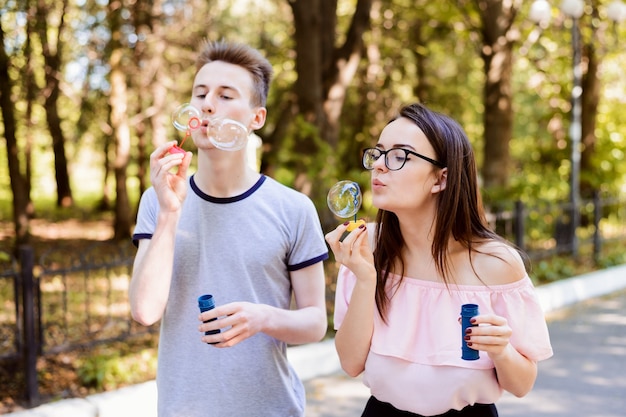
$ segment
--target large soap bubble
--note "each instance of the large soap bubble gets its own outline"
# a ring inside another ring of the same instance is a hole
[[[217,118],[209,121],[207,133],[209,139],[218,149],[234,151],[241,149],[246,145],[249,133],[247,129],[243,124],[231,119],[221,119]]]
[[[359,185],[355,182],[346,180],[336,183],[329,191],[327,197],[327,203],[329,208],[337,217],[344,218],[349,218],[357,215],[362,203],[362,196]]]

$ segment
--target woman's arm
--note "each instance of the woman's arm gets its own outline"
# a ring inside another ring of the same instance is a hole
[[[357,278],[345,317],[338,330],[335,337],[335,343],[342,367],[349,376],[357,376],[364,370],[365,364],[369,351],[374,327],[376,280],[376,272],[373,261],[373,255],[368,240],[367,228],[363,226],[350,233],[342,242],[338,240],[348,226],[344,224],[326,235],[326,239],[335,255],[335,259],[353,272]]]
[[[526,395],[533,388],[537,375],[537,365],[535,361],[529,359],[516,350],[514,346],[509,342],[514,330],[510,327],[506,318],[493,314],[484,314],[473,318],[479,326],[471,327],[465,337],[474,349],[486,352],[494,363],[499,384],[505,390],[519,397]],[[526,272],[524,264],[518,252],[513,248],[502,242],[492,241],[480,246],[481,253],[475,255],[474,261],[475,271],[487,285],[503,285],[518,281],[526,277]]]
[[[537,375],[537,366],[535,362],[527,358],[517,351],[509,342],[513,330],[508,326],[506,318],[491,314],[476,316],[473,320],[478,326],[468,328],[468,332],[465,337],[469,345],[474,349],[486,352],[494,363],[499,384],[502,388],[518,397],[524,397],[533,388]]]

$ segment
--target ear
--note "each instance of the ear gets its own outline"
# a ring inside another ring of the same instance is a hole
[[[431,191],[434,194],[438,193],[446,189],[447,181],[447,174],[448,168],[442,168],[442,169],[438,171],[435,175],[436,175],[436,180],[434,185],[432,186]]]
[[[254,116],[251,123],[250,128],[250,129],[254,131],[259,129],[263,127],[265,123],[266,120],[267,110],[265,107],[256,107],[254,110]]]

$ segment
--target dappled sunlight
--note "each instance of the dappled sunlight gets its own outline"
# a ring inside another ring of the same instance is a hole
[[[84,239],[102,241],[111,239],[113,236],[113,228],[111,224],[101,221],[84,221],[72,219],[54,222],[47,220],[34,219],[29,222],[32,236],[38,236],[47,240],[68,239]]]

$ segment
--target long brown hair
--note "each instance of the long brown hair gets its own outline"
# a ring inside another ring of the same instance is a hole
[[[412,104],[402,108],[396,118],[403,117],[413,121],[425,135],[435,152],[435,158],[447,167],[446,188],[437,195],[436,221],[431,252],[437,269],[446,285],[452,282],[448,257],[448,244],[451,237],[462,244],[471,255],[476,244],[483,241],[493,239],[504,241],[489,228],[478,186],[477,173],[474,155],[469,139],[460,125],[450,117],[431,110],[421,104]],[[404,261],[400,253],[405,244],[397,216],[391,212],[379,209],[377,215],[376,246],[374,252],[374,259],[377,275],[376,303],[381,316],[385,321],[385,315],[389,301],[386,290],[387,277],[392,273],[404,276]],[[399,270],[393,270],[399,265]]]

